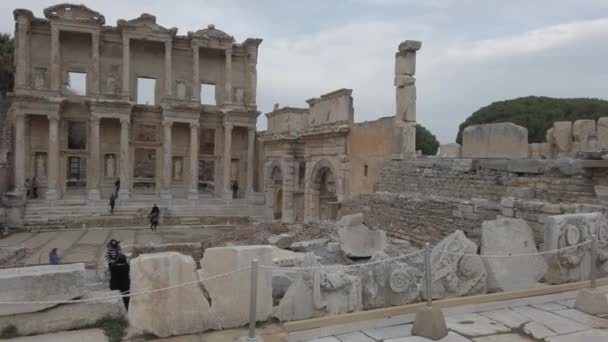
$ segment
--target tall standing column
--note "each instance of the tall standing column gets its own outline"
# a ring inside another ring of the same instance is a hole
[[[293,195],[295,184],[295,174],[296,170],[295,165],[295,161],[293,156],[284,156],[282,162],[283,175],[282,198],[282,222],[287,223],[295,223],[295,217]]]
[[[100,200],[100,192],[99,188],[101,163],[100,162],[100,117],[92,116],[90,120],[90,139],[89,168],[87,180],[87,184],[89,189],[88,194],[88,198],[91,200]]]
[[[416,158],[415,141],[416,115],[416,95],[415,76],[416,53],[421,47],[421,42],[408,40],[401,43],[396,54],[394,86],[396,87],[396,112],[395,119],[396,126],[401,128],[402,141],[401,152],[402,157],[407,158]]]
[[[231,182],[231,163],[232,135],[233,125],[224,125],[224,142],[223,165],[223,183],[224,193],[223,195],[225,199],[232,199]]]
[[[165,41],[165,91],[166,97],[171,97],[172,93],[172,40]]]
[[[166,199],[172,199],[171,190],[172,168],[173,163],[172,158],[172,126],[173,122],[169,121],[164,121],[163,124],[163,181],[163,187],[161,191],[161,198]]]
[[[122,95],[128,97],[130,93],[130,38],[126,36],[123,36],[123,49],[122,72]]]
[[[247,104],[251,106],[256,106],[257,88],[257,46],[250,46],[248,50],[249,51],[247,61],[247,68],[246,72],[249,95],[247,98]]]
[[[120,121],[121,125],[120,142],[120,187],[118,195],[120,199],[128,199],[130,196],[131,170],[132,170],[130,163],[129,142],[129,138],[130,120],[127,116],[127,118],[121,118]]]
[[[250,194],[254,192],[254,172],[255,164],[254,166],[255,160],[254,158],[255,154],[255,127],[248,127],[248,139],[247,162],[247,193]]]
[[[99,46],[100,48],[99,32],[92,32],[92,66],[93,70],[91,74],[91,79],[90,83],[91,87],[90,93],[95,94],[100,94],[100,63]]]
[[[190,125],[190,187],[188,197],[190,199],[198,199],[198,171],[199,141],[199,122],[191,122]]]
[[[60,38],[59,40],[60,33],[59,29],[55,27],[51,27],[51,32],[51,90],[58,91],[60,90],[61,79],[60,66]]]
[[[15,191],[21,194],[24,190],[25,174],[25,115],[21,113],[16,113],[15,120],[15,136],[14,140],[15,142],[14,173]]]
[[[25,15],[19,15],[17,21],[17,27],[15,41],[16,45],[15,56],[16,69],[15,70],[15,89],[28,88],[30,77],[30,43],[29,39],[30,23],[30,19]]]
[[[192,45],[193,64],[192,62],[193,69],[192,90],[192,100],[200,104],[200,92],[201,86],[199,70],[199,45]]]
[[[47,164],[48,168],[47,175],[47,195],[46,193],[47,200],[54,200],[59,198],[57,185],[58,181],[59,163],[59,152],[58,125],[59,119],[58,115],[49,115],[48,118],[49,122],[48,139],[48,153]]]
[[[232,92],[233,94],[232,85],[232,49],[227,49],[225,52],[225,77],[224,104],[232,104]]]

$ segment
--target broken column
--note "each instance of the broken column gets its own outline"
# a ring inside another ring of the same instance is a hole
[[[421,42],[418,41],[406,40],[399,45],[399,49],[396,55],[394,84],[396,87],[396,126],[400,128],[402,139],[401,154],[405,157],[412,158],[416,156],[415,143],[416,115],[416,95],[415,76],[416,53],[421,47]]]

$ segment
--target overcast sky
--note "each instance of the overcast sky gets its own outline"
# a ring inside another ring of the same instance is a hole
[[[180,35],[212,24],[232,35],[240,42],[248,37],[264,38],[259,54],[258,73],[258,107],[264,113],[270,111],[273,104],[306,107],[305,100],[339,88],[353,88],[356,122],[394,115],[395,99],[393,83],[394,54],[400,41],[409,39],[422,41],[422,49],[418,52],[417,72],[418,102],[417,121],[431,130],[443,144],[453,142],[460,123],[475,110],[494,101],[529,95],[539,95],[559,97],[592,97],[608,99],[608,0],[318,0],[296,1],[274,0],[139,0],[102,0],[96,1],[78,0],[88,6],[104,14],[108,25],[115,25],[118,19],[132,19],[145,12],[157,15],[157,23],[166,27],[178,27]],[[43,17],[42,9],[61,1],[20,0],[0,2],[0,31],[13,33],[14,27],[12,11],[16,5],[33,10],[36,16]],[[266,120],[262,114],[257,127],[266,129]]]

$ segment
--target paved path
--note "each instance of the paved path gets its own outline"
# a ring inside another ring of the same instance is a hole
[[[87,330],[71,331],[48,334],[24,337],[20,337],[12,339],[8,339],[8,341],[21,342],[107,342],[108,340],[105,335],[103,331],[99,329],[91,329]]]
[[[449,335],[438,341],[445,342],[526,342],[530,341],[561,342],[591,342],[608,341],[608,319],[586,314],[573,308],[574,299],[550,301],[542,303],[532,303],[527,299],[511,301],[504,307],[483,310],[476,312],[463,312],[446,315],[446,319]],[[307,342],[431,342],[432,340],[412,335],[412,323],[384,327],[364,329],[363,330],[307,340]],[[290,336],[289,341],[301,341]],[[603,291],[608,291],[605,286]]]

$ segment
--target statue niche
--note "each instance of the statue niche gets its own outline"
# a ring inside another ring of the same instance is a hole
[[[35,158],[35,177],[39,178],[43,178],[46,177],[46,153],[36,153]]]
[[[173,179],[174,181],[178,181],[182,180],[183,161],[183,157],[177,157],[173,158]]]
[[[107,177],[111,178],[116,177],[116,158],[114,154],[106,154],[105,159],[105,177]]]

